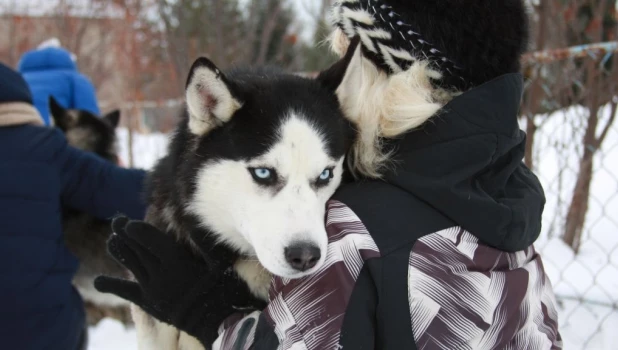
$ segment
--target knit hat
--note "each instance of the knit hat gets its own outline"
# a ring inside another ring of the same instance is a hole
[[[29,87],[22,76],[17,72],[11,68],[0,62],[0,104],[14,102],[24,102],[32,105],[32,96]]]
[[[430,61],[430,67],[442,73],[442,78],[432,81],[434,86],[454,91],[464,91],[504,74],[519,71],[519,56],[525,50],[528,36],[527,17],[523,0],[476,0],[471,2],[456,0],[339,0],[334,5],[332,15],[333,23],[342,30],[349,39],[359,35],[362,45],[363,55],[372,61],[375,65],[389,73],[398,73],[407,69],[417,60]]]

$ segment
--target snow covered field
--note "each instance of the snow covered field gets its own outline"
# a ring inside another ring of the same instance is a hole
[[[145,169],[149,169],[154,166],[157,160],[166,154],[166,150],[168,142],[168,136],[164,134],[156,133],[145,135],[135,133],[133,139],[133,147],[134,167]],[[128,130],[123,128],[117,129],[118,143],[121,158],[123,163],[128,166],[129,162],[128,147]]]
[[[576,177],[578,148],[583,132],[582,117],[587,112],[578,108],[572,108],[552,115],[538,132],[535,158],[538,169],[536,171],[543,184],[547,198],[542,235],[536,245],[542,255],[547,272],[558,297],[560,327],[566,349],[612,350],[617,348],[618,337],[618,124],[611,130],[604,145],[595,159],[595,177],[591,187],[592,196],[580,253],[576,257],[570,248],[558,237]],[[90,350],[114,349],[119,350],[132,350],[137,348],[134,329],[126,329],[119,323],[107,319],[91,330]],[[142,135],[136,134],[134,140],[134,158],[137,167],[150,168],[165,152],[168,137],[160,134]],[[122,161],[128,165],[126,130],[119,130]]]
[[[117,321],[109,319],[104,319],[97,326],[90,329],[89,336],[89,345],[88,350],[137,350],[137,337],[134,329],[126,329],[123,324]]]

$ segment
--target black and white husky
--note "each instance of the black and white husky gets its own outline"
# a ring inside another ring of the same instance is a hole
[[[346,56],[314,81],[264,70],[223,73],[206,58],[194,62],[186,86],[187,109],[184,120],[172,140],[169,152],[152,174],[150,206],[147,221],[214,256],[233,261],[237,271],[256,295],[266,298],[271,273],[286,278],[300,277],[312,273],[323,264],[327,240],[324,225],[325,203],[341,181],[344,156],[348,150],[348,168],[361,176],[377,179],[389,164],[389,153],[380,141],[394,138],[423,125],[456,96],[500,75],[519,71],[519,60],[527,39],[527,17],[523,0],[495,1],[388,1],[392,5],[373,6],[377,1],[346,0],[337,2],[335,17],[338,27],[330,40],[335,51]],[[201,349],[198,342],[173,328],[154,321],[137,308],[133,310],[141,349]],[[408,24],[404,23],[391,8],[409,5]],[[446,56],[440,57],[441,51],[447,51],[460,73],[451,73]],[[421,29],[420,34],[411,29],[405,33],[396,28],[413,24]],[[391,74],[376,65],[376,61],[384,63]],[[431,46],[431,42],[440,43],[440,49]],[[415,35],[423,35],[414,41],[409,38]]]
[[[72,282],[84,300],[89,324],[95,324],[104,317],[113,317],[127,324],[131,322],[129,303],[122,299],[110,294],[98,292],[94,287],[93,282],[98,275],[103,274],[124,277],[128,275],[126,269],[107,254],[106,243],[112,232],[110,221],[100,220],[85,213],[63,207],[63,226],[65,243],[69,249],[79,260],[79,266]],[[92,153],[110,162],[117,163],[118,157],[116,146],[116,129],[121,114],[117,109],[101,117],[96,116],[86,111],[64,108],[51,96],[49,106],[54,125],[64,133],[69,144],[74,147]]]
[[[354,127],[343,116],[335,92],[345,69],[345,62],[340,62],[314,80],[266,69],[236,70],[224,73],[206,58],[200,58],[192,65],[186,84],[186,109],[183,120],[172,137],[168,153],[156,166],[149,179],[149,208],[146,221],[165,231],[177,235],[178,239],[207,252],[209,256],[233,264],[240,277],[244,279],[254,294],[266,300],[272,273],[286,278],[296,278],[310,274],[320,268],[326,258],[327,236],[324,225],[325,204],[341,182],[345,154],[353,139]],[[140,349],[203,349],[197,340],[167,325],[157,322],[135,306],[133,310]]]

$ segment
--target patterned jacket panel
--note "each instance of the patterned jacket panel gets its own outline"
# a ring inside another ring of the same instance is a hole
[[[295,349],[320,350],[338,349],[343,320],[349,300],[357,278],[367,259],[379,257],[379,252],[375,243],[358,217],[345,205],[336,201],[330,201],[327,208],[326,229],[329,239],[326,259],[322,267],[312,275],[301,279],[292,280],[281,278],[274,278],[271,287],[269,304],[261,315],[276,334],[277,343],[272,346],[260,347],[255,346],[260,340],[255,329],[260,315],[253,313],[240,320],[233,317],[221,327],[219,339],[214,343],[212,349],[278,349],[282,350]],[[244,329],[244,337],[240,336]]]
[[[345,344],[341,334],[351,334],[356,338],[366,339],[363,349],[381,349],[392,348],[380,342],[385,337],[400,337],[402,345],[405,338],[412,339],[417,349],[560,349],[562,345],[557,327],[555,302],[550,283],[545,276],[541,260],[532,247],[520,252],[506,253],[480,244],[477,238],[460,228],[454,227],[425,236],[413,243],[407,266],[401,271],[407,271],[408,299],[409,305],[400,305],[409,309],[408,319],[412,321],[408,334],[382,329],[376,324],[374,329],[361,328],[350,316],[360,304],[376,303],[368,317],[377,319],[385,294],[379,294],[385,285],[378,282],[382,278],[393,278],[388,271],[373,277],[369,288],[359,277],[369,262],[382,259],[379,249],[363,224],[353,211],[341,202],[330,201],[327,208],[326,225],[329,241],[326,261],[323,267],[313,275],[297,280],[274,278],[271,286],[270,303],[262,313],[256,312],[239,319],[236,315],[220,328],[220,337],[213,346],[213,350],[222,349],[286,350],[293,349],[324,350],[359,347]],[[359,288],[376,289],[377,301],[369,298],[360,303],[350,301]]]
[[[419,349],[561,349],[562,343],[558,329],[556,303],[550,282],[545,274],[541,259],[532,246],[523,251],[508,253],[483,245],[476,237],[457,226],[420,238],[415,244],[410,255],[408,279],[411,321],[416,344]]]
[[[344,317],[350,296],[355,286],[356,280],[366,260],[379,256],[378,248],[360,220],[350,209],[340,202],[330,201],[328,207],[326,221],[326,229],[329,239],[326,259],[323,266],[314,274],[305,278],[293,280],[275,278],[271,287],[270,303],[264,312],[266,318],[273,327],[280,343],[279,350],[300,348],[310,350],[337,349]]]

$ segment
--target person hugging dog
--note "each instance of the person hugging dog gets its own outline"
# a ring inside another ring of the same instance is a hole
[[[200,339],[206,348],[219,349],[562,349],[555,298],[534,243],[539,236],[545,196],[538,178],[523,164],[525,136],[516,122],[524,86],[519,61],[528,44],[528,17],[524,0],[340,0],[333,7],[332,47],[346,62],[344,76],[336,92],[346,117],[357,126],[357,137],[347,156],[347,165],[355,180],[341,186],[327,205],[326,224],[329,242],[325,266],[308,277],[292,280],[273,277],[268,306],[238,313],[229,307],[230,318],[221,317],[221,303],[193,300],[191,305],[201,305],[179,317],[179,312],[189,301],[172,297],[166,282],[181,279],[190,286],[200,283],[206,295],[229,277],[219,272],[170,264],[174,256],[186,254],[173,244],[158,244],[140,238],[164,234],[144,225],[123,224],[112,243],[123,247],[148,246],[151,255],[165,257],[158,266],[173,266],[152,277],[148,284],[114,284],[102,278],[100,289],[131,298],[127,290],[139,291],[141,307],[165,305],[165,310],[158,309],[157,317],[199,338],[199,328],[211,314],[221,326],[217,340]],[[135,258],[117,253],[117,259],[129,259],[133,269],[149,268]],[[322,74],[332,74],[336,67]]]

